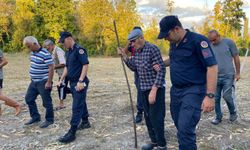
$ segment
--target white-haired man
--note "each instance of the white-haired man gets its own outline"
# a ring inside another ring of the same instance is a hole
[[[59,81],[61,77],[62,76],[65,65],[66,64],[65,53],[60,47],[56,46],[52,40],[48,39],[46,39],[43,44],[43,47],[47,49],[52,55],[53,60],[55,64],[55,66],[54,68],[59,77]],[[59,105],[54,109],[57,110],[64,109],[65,107],[64,103],[63,101],[65,100],[67,92],[68,93],[70,93],[70,89],[67,87],[68,83],[68,81],[67,76],[63,81],[61,85],[57,87],[59,98]]]
[[[25,100],[29,108],[31,118],[27,123],[26,121],[25,125],[29,125],[40,121],[40,115],[38,111],[37,106],[35,101],[38,95],[40,95],[42,99],[43,105],[45,107],[46,111],[45,118],[46,119],[41,125],[40,123],[40,128],[45,128],[54,123],[54,116],[52,100],[51,96],[52,84],[53,75],[54,67],[54,63],[51,54],[45,49],[40,46],[36,38],[32,36],[28,36],[24,38],[23,43],[31,52],[30,63],[30,69],[29,73],[31,78],[31,82],[28,88],[25,98]]]

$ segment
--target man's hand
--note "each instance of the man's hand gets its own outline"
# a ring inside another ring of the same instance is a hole
[[[61,79],[60,82],[59,80],[56,86],[59,87],[60,87],[62,83]]]
[[[156,101],[156,96],[157,90],[158,88],[154,86],[153,86],[149,94],[148,101],[149,99],[149,104],[154,104]]]
[[[51,81],[47,81],[45,85],[45,89],[52,89],[52,82]]]
[[[237,81],[241,78],[240,75],[241,74],[236,74],[235,77],[236,82]]]
[[[123,48],[119,47],[117,49],[118,56],[119,55],[123,56],[125,53]]]
[[[84,89],[84,82],[78,82],[76,87],[76,91],[80,91]]]
[[[157,72],[161,71],[159,70],[161,69],[159,64],[155,64],[154,66],[153,64],[153,69]]]
[[[206,96],[203,101],[202,104],[201,108],[203,112],[210,112],[214,110],[215,104],[215,100],[210,98]]]

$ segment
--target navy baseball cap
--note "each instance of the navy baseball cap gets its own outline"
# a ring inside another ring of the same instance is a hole
[[[158,39],[162,39],[168,36],[169,31],[179,25],[180,27],[181,25],[181,24],[177,16],[171,15],[170,16],[166,16],[163,18],[161,20],[159,24],[160,28],[160,32],[158,36]]]
[[[72,34],[68,32],[62,32],[61,31],[60,36],[58,43],[64,43],[65,38],[70,37],[72,37]]]
[[[137,28],[133,30],[132,30],[128,36],[128,40],[130,41],[134,40],[143,35],[142,30]]]

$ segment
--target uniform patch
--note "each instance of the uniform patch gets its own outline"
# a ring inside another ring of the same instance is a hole
[[[208,48],[208,43],[206,41],[202,41],[200,44],[202,48]]]
[[[202,54],[205,59],[213,56],[211,50],[208,48],[204,49],[202,49]]]
[[[84,54],[84,50],[82,49],[80,49],[79,52],[79,54]]]

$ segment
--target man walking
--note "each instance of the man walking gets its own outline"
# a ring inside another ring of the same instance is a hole
[[[239,53],[235,43],[230,39],[226,38],[221,38],[217,30],[211,30],[208,35],[209,39],[212,44],[213,51],[217,60],[218,64],[218,75],[217,88],[215,96],[215,110],[216,114],[215,118],[210,122],[215,125],[219,124],[222,120],[223,115],[221,111],[221,95],[224,99],[228,107],[230,115],[229,120],[232,122],[236,120],[237,120],[237,115],[235,101],[235,89],[234,80],[238,81],[240,78],[240,64]]]
[[[40,128],[45,128],[54,123],[54,116],[52,100],[51,95],[53,74],[54,70],[54,64],[50,53],[45,49],[40,46],[36,38],[32,36],[28,36],[24,38],[23,43],[31,52],[30,61],[30,71],[29,71],[31,79],[31,82],[28,88],[25,98],[25,100],[29,108],[31,118],[27,123],[26,121],[25,125],[29,125],[40,121],[40,115],[38,111],[37,106],[35,101],[38,95],[40,95],[42,99],[43,103],[43,108],[44,106],[46,110],[45,119],[46,119],[40,126]]]

